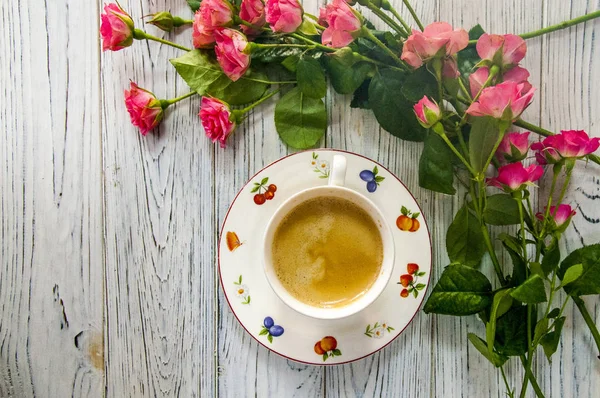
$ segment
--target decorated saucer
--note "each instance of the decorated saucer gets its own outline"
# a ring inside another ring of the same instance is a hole
[[[413,196],[399,179],[383,166],[361,155],[332,149],[321,149],[293,154],[278,160],[260,171],[240,190],[230,207],[224,221],[218,246],[219,270],[221,284],[226,298],[235,316],[247,332],[266,348],[288,359],[313,365],[331,365],[351,362],[375,353],[393,341],[409,324],[419,309],[430,281],[432,257],[430,235],[420,208]],[[379,297],[367,308],[346,318],[330,320],[320,320],[303,315],[288,307],[273,291],[263,271],[263,238],[267,224],[281,203],[299,191],[309,188],[327,185],[332,157],[338,153],[347,158],[346,187],[357,191],[372,200],[381,211],[392,228],[395,248],[395,264],[390,281]]]

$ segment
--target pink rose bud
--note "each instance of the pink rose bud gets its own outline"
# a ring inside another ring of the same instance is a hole
[[[442,116],[441,111],[438,105],[435,101],[430,100],[427,96],[424,96],[418,103],[414,105],[414,111],[417,117],[418,122],[425,128],[430,128],[434,125],[440,121]]]
[[[597,150],[600,145],[600,138],[590,138],[584,130],[571,130],[567,131],[563,131],[559,134],[547,137],[542,142],[534,143],[531,148],[537,151],[536,158],[540,164],[552,164],[557,163],[564,158],[580,158],[590,154]]]
[[[531,87],[528,91],[522,91],[526,88],[525,83],[517,83],[510,81],[506,81],[495,86],[485,88],[477,101],[471,104],[466,112],[473,116],[488,116],[505,121],[513,121],[517,119],[532,101],[535,89]]]
[[[130,16],[117,4],[112,3],[104,6],[105,13],[101,14],[101,23],[100,32],[102,39],[102,45],[103,51],[109,50],[113,51],[117,51],[130,46],[133,41],[133,36],[134,24]]]
[[[132,82],[130,84],[130,90],[124,90],[125,103],[131,119],[132,124],[140,129],[141,134],[145,136],[149,131],[153,129],[159,124],[163,117],[163,109],[160,100],[152,93],[139,87],[136,83]]]
[[[565,229],[568,225],[568,223],[571,219],[576,213],[570,205],[560,204],[558,207],[554,206],[550,207],[549,215],[552,219],[556,228],[564,227]],[[543,212],[537,212],[536,216],[540,221],[544,221],[544,217],[547,207],[545,207]]]
[[[236,123],[228,104],[215,98],[203,97],[201,101],[201,105],[199,115],[201,122],[206,134],[213,142],[219,141],[221,147],[226,148],[226,140],[236,127]]]
[[[248,40],[244,34],[235,30],[227,28],[217,28],[214,33],[216,41],[215,51],[217,60],[223,71],[232,81],[236,81],[246,72],[250,65],[250,54],[244,52],[248,46]]]
[[[529,148],[529,142],[528,140],[529,132],[521,133],[513,132],[505,135],[498,148],[495,155],[497,159],[500,163],[513,163],[524,159],[527,155]]]
[[[281,33],[290,33],[295,32],[298,27],[302,24],[303,14],[303,8],[297,0],[267,0],[266,5],[266,20],[269,24],[274,32]]]
[[[494,178],[488,179],[488,184],[500,188],[507,192],[517,191],[526,187],[526,185],[530,185],[541,177],[543,173],[543,168],[538,165],[532,165],[525,168],[521,162],[517,162],[503,166],[498,169],[498,176]]]
[[[214,36],[214,28],[205,22],[202,14],[199,9],[195,14],[194,18],[192,35],[193,41],[193,46],[196,48],[211,48],[215,41]]]
[[[453,30],[450,24],[443,22],[435,22],[425,27],[423,33],[414,29],[404,44],[401,59],[410,65],[415,68],[419,68],[423,63],[439,56],[448,57],[452,56],[464,48],[468,45],[468,33],[463,29]],[[441,49],[445,50],[440,55]]]
[[[478,54],[482,60],[484,65],[489,66],[493,64],[498,65],[503,70],[509,69],[517,65],[524,57],[527,51],[527,46],[523,38],[513,34],[497,35],[484,33],[477,41],[476,48]]]
[[[355,13],[344,0],[333,0],[333,2],[327,5],[324,9],[324,16],[327,23],[327,27],[322,34],[322,44],[334,48],[341,48],[346,46],[352,42],[357,37],[362,25],[361,21]]]
[[[242,0],[240,7],[239,15],[242,20],[256,26],[256,29],[245,25],[240,25],[240,29],[248,36],[254,36],[258,35],[262,32],[260,28],[265,25],[266,21],[264,4],[262,0]]]

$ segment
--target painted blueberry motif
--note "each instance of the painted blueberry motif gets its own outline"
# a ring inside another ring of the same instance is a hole
[[[364,170],[359,173],[360,178],[367,183],[366,185],[367,191],[371,193],[375,192],[380,183],[386,178],[378,175],[378,168],[376,165],[371,172],[371,170]]]
[[[267,335],[267,339],[271,344],[273,341],[273,337],[277,337],[281,336],[284,332],[284,328],[280,325],[276,325],[272,317],[267,316],[264,319],[262,328],[259,335]]]

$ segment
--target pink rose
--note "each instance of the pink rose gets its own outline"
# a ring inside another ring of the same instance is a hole
[[[414,29],[404,44],[401,59],[413,67],[418,68],[424,63],[438,56],[449,57],[468,46],[468,33],[463,29],[453,30],[450,24],[443,22],[435,22],[425,27],[423,33]],[[443,48],[443,53],[440,52]]]
[[[500,188],[507,192],[511,192],[519,190],[539,179],[543,173],[543,167],[536,165],[532,165],[525,168],[521,162],[509,164],[498,169],[498,176],[494,178],[488,179],[488,184]]]
[[[503,81],[512,81],[516,83],[523,83],[525,84],[521,92],[527,92],[533,87],[529,84],[528,79],[530,75],[527,69],[517,66],[502,74]],[[481,67],[469,76],[470,89],[472,97],[475,98],[489,77],[489,67]]]
[[[418,103],[414,105],[414,111],[417,117],[418,122],[425,128],[430,128],[441,120],[441,111],[438,105],[435,101],[430,100],[427,96],[424,96]]]
[[[145,136],[149,131],[153,129],[159,124],[163,117],[163,109],[161,106],[160,100],[152,93],[139,87],[136,83],[132,82],[130,84],[130,90],[124,90],[125,103],[133,125],[139,127],[141,134]]]
[[[248,40],[244,34],[235,30],[227,28],[217,28],[214,33],[216,41],[215,51],[217,60],[223,71],[232,81],[236,81],[246,72],[250,65],[250,55],[244,52],[248,44]]]
[[[573,216],[577,213],[572,209],[570,205],[561,204],[557,207],[552,205],[550,208],[549,214],[553,221],[555,225],[555,227],[559,228],[564,225],[566,229],[565,223],[568,223]],[[544,217],[547,207],[544,208],[544,213],[539,212],[535,215],[540,221],[544,221]]]
[[[324,9],[324,16],[328,27],[323,31],[322,38],[322,44],[335,48],[341,48],[346,46],[353,41],[361,28],[362,24],[357,16],[344,0],[333,0],[333,2],[327,5]]]
[[[513,132],[505,135],[498,148],[495,154],[498,161],[502,163],[513,163],[524,159],[527,155],[529,148],[529,143],[528,138],[530,133],[528,132],[523,133]]]
[[[254,36],[260,34],[261,32],[260,28],[265,25],[266,21],[264,4],[262,0],[242,0],[240,7],[239,17],[243,20],[257,27],[255,29],[245,25],[240,25],[240,29],[248,36]]]
[[[498,65],[503,70],[508,69],[518,64],[524,57],[527,51],[527,46],[525,40],[515,34],[497,35],[484,33],[477,41],[476,48],[478,54],[486,66],[494,64]]]
[[[201,105],[199,115],[203,127],[207,136],[214,142],[218,140],[222,148],[226,148],[226,140],[236,127],[236,123],[228,104],[225,103],[215,98],[203,97],[201,101]]]
[[[559,134],[547,137],[542,142],[534,143],[531,148],[537,151],[536,158],[541,165],[558,163],[563,158],[580,158],[596,151],[600,145],[600,138],[591,138],[582,130],[571,130],[567,131],[563,131]]]
[[[297,0],[267,0],[266,5],[266,20],[269,24],[274,32],[281,33],[290,33],[295,32],[298,27],[302,24],[303,14],[303,8]]]
[[[224,0],[203,0],[198,10],[194,16],[193,28],[192,35],[194,48],[210,48],[215,42],[214,32],[215,28],[229,26],[233,23],[233,12],[229,4]]]
[[[103,51],[109,50],[113,51],[117,51],[130,46],[133,41],[133,36],[134,24],[130,16],[116,4],[112,3],[104,6],[105,13],[101,14],[101,23],[100,32],[102,39],[102,45]]]
[[[531,87],[528,91],[522,91],[526,88],[525,83],[517,83],[510,81],[506,81],[495,86],[485,88],[477,101],[471,104],[466,112],[473,116],[488,116],[505,121],[513,121],[517,119],[525,109],[531,103],[535,89]]]

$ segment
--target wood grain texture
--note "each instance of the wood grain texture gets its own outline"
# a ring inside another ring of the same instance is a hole
[[[0,114],[0,189],[1,195],[0,308],[0,397],[30,397],[100,396],[104,388],[102,315],[103,303],[102,199],[100,141],[99,91],[97,35],[98,19],[95,7],[59,0],[52,3],[30,1],[1,3],[2,26],[0,40],[0,90],[3,99]]]
[[[129,86],[129,78],[162,98],[173,98],[189,91],[167,60],[183,53],[179,50],[153,42],[138,41],[124,51],[102,53],[102,91],[104,198],[105,211],[106,299],[106,396],[159,396],[206,397],[215,395],[215,274],[214,259],[215,231],[212,202],[213,194],[213,145],[203,135],[198,117],[199,97],[194,97],[169,108],[158,130],[143,138],[131,124],[123,100],[123,90]],[[151,26],[141,26],[140,18],[153,12],[169,9],[175,14],[192,16],[185,2],[143,1],[122,4],[140,27],[155,35],[191,46],[191,32],[188,27],[177,34],[165,34]]]
[[[229,308],[218,283],[215,249],[219,230],[231,201],[251,175],[291,151],[279,140],[273,123],[273,101],[256,108],[236,131],[225,151],[206,140],[198,119],[198,96],[170,108],[159,129],[143,138],[131,124],[123,102],[123,91],[131,79],[165,99],[181,95],[189,90],[167,61],[182,52],[153,42],[135,42],[132,47],[115,53],[100,51],[97,32],[103,0],[97,0],[93,6],[65,0],[41,3],[30,1],[0,3],[3,24],[0,30],[0,90],[6,99],[0,113],[0,217],[1,221],[0,282],[0,397],[137,396],[384,397],[504,397],[505,389],[499,374],[466,340],[466,332],[485,333],[475,317],[457,318],[419,314],[398,339],[380,352],[356,363],[327,368],[293,363],[259,346],[241,327]],[[592,22],[528,41],[529,51],[524,62],[538,91],[533,105],[527,110],[526,119],[553,129],[583,129],[599,137],[600,52],[597,45],[599,22]],[[434,249],[433,282],[447,263],[445,234],[461,198],[434,194],[418,187],[417,170],[421,144],[400,141],[381,129],[371,112],[349,108],[350,96],[337,95],[331,89],[326,100],[329,124],[327,135],[319,145],[357,152],[381,162],[398,175],[417,198],[429,223]],[[537,0],[533,1],[425,0],[413,3],[424,23],[440,20],[468,28],[479,22],[488,33],[526,32],[598,9],[598,0]],[[563,339],[550,366],[540,350],[535,366],[541,387],[551,397],[595,397],[600,387],[600,366],[591,337],[578,311],[569,303]],[[600,167],[579,164],[566,199],[578,212],[566,233],[563,253],[600,240]],[[193,15],[183,0],[142,0],[121,3],[141,28],[141,16],[166,9],[185,17]],[[150,26],[145,31],[191,47],[190,28],[168,35]],[[519,387],[523,372],[514,361],[506,368],[511,386]],[[600,305],[596,296],[585,299],[594,318],[600,320]],[[306,11],[315,14],[325,0],[304,0]],[[409,22],[410,18],[401,0],[392,3]],[[540,204],[547,194],[547,179],[540,182]]]

